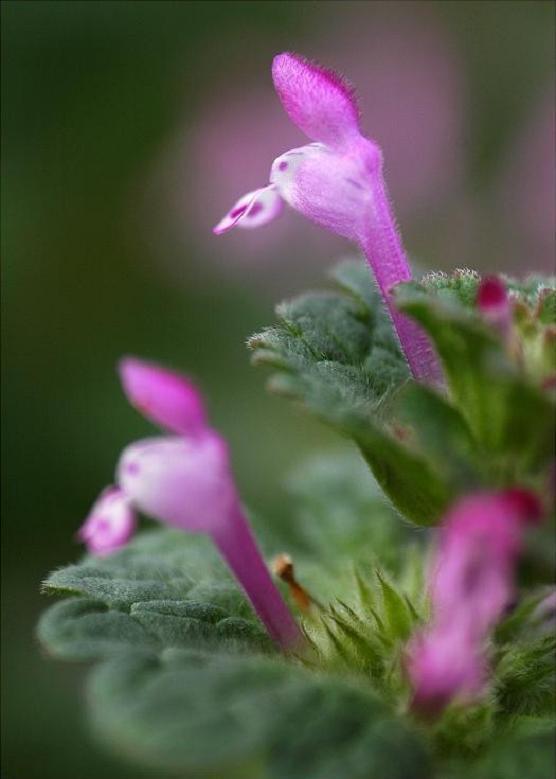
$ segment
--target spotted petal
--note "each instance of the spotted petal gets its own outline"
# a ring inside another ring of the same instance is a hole
[[[288,151],[276,159],[272,166],[270,178],[285,201],[304,216],[331,231],[357,241],[363,222],[371,220],[370,210],[373,202],[373,189],[369,182],[369,174],[364,160],[358,156],[340,153],[323,144],[315,143]]]
[[[95,503],[86,520],[78,532],[77,537],[81,542],[85,543],[89,552],[99,556],[104,556],[123,546],[129,541],[135,530],[136,520],[135,514],[126,495],[119,488],[110,487],[105,490]]]
[[[213,228],[213,232],[218,235],[224,233],[237,226],[246,229],[253,229],[268,223],[281,213],[283,206],[283,202],[275,186],[270,185],[248,193],[240,198],[222,220]]]
[[[203,436],[190,439],[178,437],[151,438],[131,444],[122,453],[117,470],[117,483],[136,508],[144,513],[161,521],[187,531],[211,533],[226,524],[237,499],[225,442],[216,433],[206,432]]]

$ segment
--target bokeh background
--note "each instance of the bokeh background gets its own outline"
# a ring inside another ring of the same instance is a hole
[[[304,140],[282,112],[272,90],[269,68],[274,53],[294,49],[346,73],[358,87],[366,130],[383,144],[394,202],[408,249],[422,268],[472,267],[520,273],[551,269],[554,259],[554,5],[544,1],[380,2],[48,2],[7,2],[2,3],[2,97],[3,415],[3,771],[5,779],[139,779],[143,774],[98,751],[86,732],[82,668],[62,666],[41,655],[33,629],[45,601],[38,591],[44,574],[80,554],[72,537],[98,491],[109,481],[121,446],[153,431],[125,403],[113,369],[119,355],[130,352],[167,362],[192,374],[206,392],[213,420],[232,442],[237,477],[246,500],[262,515],[280,505],[282,476],[309,452],[336,444],[333,437],[263,392],[263,377],[249,368],[245,337],[271,321],[273,304],[281,297],[320,284],[325,267],[350,248],[289,212],[257,233],[240,232],[216,239],[209,229],[240,194],[266,183],[272,158]]]

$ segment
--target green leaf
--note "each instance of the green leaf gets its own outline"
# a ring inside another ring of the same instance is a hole
[[[430,272],[421,278],[418,285],[447,302],[451,301],[462,305],[468,308],[474,307],[481,278],[477,272],[471,269],[466,268],[456,270],[449,274],[442,272],[434,271]]]
[[[467,759],[453,766],[451,770],[446,770],[443,775],[448,779],[549,779],[553,777],[556,758],[554,745],[556,733],[553,723],[523,719],[491,741],[486,754],[475,760]]]
[[[324,677],[277,660],[202,655],[173,650],[158,656],[148,653],[130,653],[104,664],[94,676],[89,691],[94,726],[101,737],[115,749],[155,768],[194,777],[207,771],[233,771],[242,767],[265,766],[264,776],[274,779],[388,779],[421,779],[428,775],[426,754],[417,736],[365,688],[333,677]]]
[[[537,308],[538,306],[538,318],[541,324],[546,325],[556,325],[556,289],[548,288],[543,288],[539,294]]]
[[[303,296],[278,307],[278,324],[251,338],[249,342],[255,364],[266,365],[278,371],[270,378],[269,389],[301,402],[305,407],[358,444],[377,481],[399,511],[416,524],[436,524],[450,497],[450,489],[422,454],[404,443],[395,424],[390,424],[393,395],[408,380],[408,369],[396,343],[389,317],[372,283],[368,270],[359,264],[345,263],[334,272],[344,292],[315,293]]]
[[[400,547],[408,539],[408,530],[384,497],[369,473],[366,464],[354,451],[338,450],[326,455],[319,455],[298,466],[285,483],[291,499],[288,511],[293,536],[303,554],[317,560],[320,567],[328,570],[330,566],[346,568],[346,560],[352,562],[373,555],[379,557],[384,565],[396,567],[400,559]]]
[[[148,578],[149,572],[126,565],[121,567],[115,565],[117,558],[110,558],[110,565],[101,566],[96,562],[70,566],[53,572],[44,583],[45,590],[55,593],[82,595],[118,609],[128,609],[135,601],[174,598],[185,595],[192,585],[192,581],[164,565],[160,572],[160,579]],[[141,578],[142,572],[145,578]]]
[[[352,436],[358,443],[363,455],[369,464],[377,481],[399,511],[408,519],[419,525],[433,525],[439,522],[452,496],[449,486],[440,476],[423,456],[413,451],[396,438],[394,434],[384,428],[372,425],[369,419],[350,419]]]
[[[464,492],[479,488],[485,481],[484,459],[464,417],[449,401],[445,396],[425,385],[409,382],[398,395],[399,418],[402,424],[407,424],[416,438],[419,448],[425,452],[435,467],[453,487],[456,492]]]
[[[157,640],[146,631],[143,626],[126,613],[109,609],[106,605],[84,598],[79,597],[65,600],[50,607],[41,617],[37,629],[39,640],[52,656],[68,660],[87,660],[96,659],[112,655],[126,648],[130,649],[138,647],[153,648],[158,645]]]
[[[421,324],[433,340],[443,365],[453,404],[465,418],[473,436],[490,461],[489,479],[497,483],[508,483],[538,472],[551,456],[554,436],[554,410],[549,398],[529,382],[510,359],[496,333],[471,312],[460,305],[429,293],[417,284],[400,285],[397,291],[398,307]]]
[[[107,656],[124,648],[153,648],[184,647],[234,651],[268,652],[273,648],[243,594],[232,581],[206,540],[172,530],[163,529],[138,535],[125,549],[102,559],[85,558],[83,562],[54,572],[43,585],[48,593],[75,596],[53,606],[43,615],[38,628],[39,639],[51,654],[68,659],[88,659]]]
[[[554,714],[556,705],[556,638],[551,635],[538,637],[535,640],[509,645],[496,669],[495,692],[501,715],[509,716],[524,715],[548,716]]]
[[[508,616],[499,623],[496,629],[496,640],[498,644],[508,643],[514,640],[521,638],[525,635],[530,634],[532,630],[538,629],[535,618],[535,611],[541,602],[551,591],[549,588],[541,588],[528,593],[522,598]]]
[[[391,583],[387,579],[384,574],[377,570],[376,573],[382,594],[384,615],[388,630],[388,634],[391,638],[404,641],[409,637],[413,627],[414,619],[406,600]]]

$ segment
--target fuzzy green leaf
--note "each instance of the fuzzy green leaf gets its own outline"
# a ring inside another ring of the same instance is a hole
[[[386,577],[383,573],[377,570],[377,576],[382,595],[384,614],[389,636],[395,639],[404,641],[408,638],[413,627],[414,619],[406,600]]]
[[[291,497],[291,506],[288,511],[293,536],[304,555],[316,559],[321,567],[327,570],[332,566],[336,568],[340,565],[345,569],[347,560],[351,562],[373,555],[381,559],[383,565],[396,567],[400,559],[399,548],[407,538],[408,532],[369,474],[367,466],[355,452],[339,450],[330,454],[317,456],[296,469],[287,481],[286,488]]]
[[[308,294],[278,307],[278,324],[251,338],[248,345],[254,350],[253,362],[278,370],[269,381],[269,389],[301,402],[309,410],[357,443],[381,487],[399,511],[417,524],[433,524],[437,522],[450,497],[450,488],[421,453],[405,443],[391,420],[392,399],[395,393],[408,379],[408,369],[396,343],[389,317],[365,267],[358,263],[343,263],[333,274],[344,291]]]
[[[421,449],[427,453],[429,459],[449,483],[460,493],[481,487],[485,478],[483,457],[465,419],[446,397],[426,385],[410,382],[398,396],[400,421],[409,426]]]
[[[123,648],[153,648],[184,647],[238,651],[271,651],[271,645],[245,598],[233,582],[204,539],[188,536],[180,532],[165,529],[139,535],[126,548],[106,558],[93,561],[88,557],[80,564],[55,571],[43,585],[48,593],[74,596],[53,606],[43,615],[38,628],[39,639],[52,655],[75,660],[103,657]]]
[[[109,656],[122,650],[136,647],[155,648],[158,644],[157,640],[146,631],[143,626],[131,617],[128,613],[110,609],[104,604],[85,598],[78,597],[67,599],[52,606],[42,615],[37,629],[39,639],[48,652],[58,658],[69,660],[90,660]]]
[[[556,325],[556,289],[547,288],[543,288],[539,295],[538,304],[538,318],[542,325]]]
[[[553,723],[529,720],[524,718],[492,741],[486,753],[476,760],[467,759],[447,770],[442,775],[447,779],[552,779],[556,762],[556,734]]]
[[[471,311],[458,304],[426,291],[422,286],[412,283],[400,287],[397,291],[397,302],[401,310],[410,315],[423,326],[434,342],[443,365],[453,403],[465,418],[474,437],[490,461],[489,480],[502,483],[512,482],[531,473],[536,474],[541,466],[547,462],[553,450],[554,427],[554,409],[548,397],[528,381],[509,358],[499,337]]]
[[[539,637],[532,641],[510,645],[501,660],[496,670],[496,695],[501,714],[514,717],[518,714],[523,715],[550,716],[556,709],[556,637],[550,635]]]
[[[381,779],[422,779],[427,775],[427,759],[418,738],[365,688],[331,677],[324,677],[277,660],[204,655],[172,650],[160,656],[136,652],[115,659],[99,668],[90,687],[93,721],[100,736],[116,749],[154,767],[192,777],[200,772],[225,770],[227,775],[241,767],[265,765],[264,775],[276,779]]]

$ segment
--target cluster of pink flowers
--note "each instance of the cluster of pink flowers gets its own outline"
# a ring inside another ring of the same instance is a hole
[[[131,404],[166,431],[166,435],[133,443],[123,451],[117,468],[116,483],[102,494],[78,534],[93,554],[108,554],[126,543],[134,532],[136,509],[181,530],[208,534],[240,583],[272,638],[286,651],[300,644],[300,631],[269,574],[246,519],[232,475],[226,442],[208,423],[203,402],[196,388],[185,377],[140,360],[127,358],[119,364],[123,388]],[[425,334],[393,306],[392,289],[396,284],[411,279],[411,271],[396,228],[382,174],[382,154],[376,143],[361,134],[357,107],[351,90],[339,76],[290,53],[275,57],[272,73],[276,91],[289,117],[313,142],[280,155],[272,164],[269,184],[242,197],[213,230],[219,235],[234,227],[255,228],[279,215],[285,202],[318,224],[357,243],[364,252],[389,311],[403,351],[415,378],[431,383],[442,380],[437,359]],[[486,645],[491,632],[512,599],[515,568],[526,524],[539,516],[539,504],[533,495],[523,490],[470,494],[455,504],[441,524],[437,551],[430,577],[432,618],[425,630],[411,640],[407,652],[407,670],[414,692],[414,708],[435,714],[455,698],[470,699],[482,693],[486,677]],[[500,280],[488,277],[480,287],[477,304],[485,320],[505,334],[510,326],[511,310],[507,291]]]

